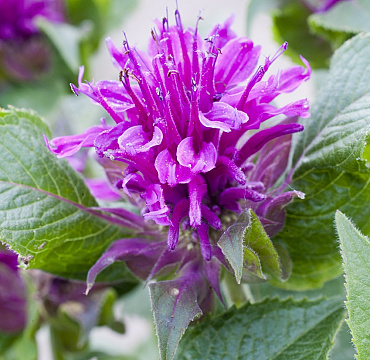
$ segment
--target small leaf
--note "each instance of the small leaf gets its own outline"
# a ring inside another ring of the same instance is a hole
[[[162,360],[169,360],[173,359],[179,342],[190,322],[196,317],[203,314],[197,302],[197,286],[200,281],[197,281],[198,273],[193,276],[188,275],[174,280],[164,281],[149,284],[150,295],[159,344],[160,355]]]
[[[223,253],[229,262],[235,273],[235,277],[238,283],[240,283],[242,275],[243,263],[243,242],[245,230],[249,225],[249,220],[248,213],[244,211],[239,217],[235,222],[235,223],[228,227],[224,233],[223,233],[218,242],[218,246],[221,248]]]
[[[359,360],[365,360],[370,358],[370,262],[370,243],[369,238],[361,234],[345,215],[338,210],[335,217],[336,226],[340,241],[343,259],[343,265],[346,275],[347,300],[346,304],[349,314],[348,324],[351,330],[353,340],[359,354],[355,357]]]
[[[331,67],[325,86],[317,96],[317,100],[311,109],[311,118],[305,122],[305,131],[293,138],[293,165],[291,170],[293,180],[288,187],[304,192],[306,196],[305,200],[293,203],[287,207],[287,215],[284,229],[276,236],[287,246],[293,265],[292,275],[287,282],[275,284],[288,289],[304,289],[321,287],[323,283],[341,274],[341,258],[339,253],[334,229],[332,223],[337,209],[349,213],[366,234],[370,234],[370,209],[369,205],[370,197],[369,167],[366,156],[366,147],[370,131],[370,71],[368,59],[370,55],[370,34],[359,34],[344,44],[333,56]]]
[[[269,360],[290,360],[303,359],[308,360],[327,359],[327,355],[333,344],[334,337],[345,315],[342,299],[335,298],[310,301],[306,299],[299,301],[295,301],[290,298],[283,301],[276,299],[269,299],[257,304],[248,304],[238,309],[234,307],[222,315],[188,329],[180,345],[176,360],[192,359],[215,360],[254,360],[258,359]]]
[[[74,171],[65,160],[57,160],[46,147],[41,135],[50,133],[46,126],[35,113],[12,108],[8,110],[1,109],[0,117],[0,239],[21,255],[25,263],[29,263],[29,268],[38,268],[61,276],[85,280],[89,269],[112,242],[120,238],[130,238],[130,231],[112,223],[112,217],[93,209],[97,204],[79,174]],[[118,279],[122,281],[129,272],[123,268]]]
[[[243,213],[239,217],[222,235],[218,243],[224,254],[234,271],[237,282],[240,283],[242,277],[249,281],[249,275],[262,279],[267,279],[262,270],[278,278],[281,278],[281,270],[278,255],[272,243],[255,213],[250,208]]]
[[[272,243],[262,225],[257,216],[253,211],[249,209],[250,219],[250,224],[247,228],[244,235],[244,242],[247,248],[253,249],[255,253],[257,253],[259,257],[264,271],[272,275],[277,278],[281,278],[281,271],[279,259],[278,255]]]

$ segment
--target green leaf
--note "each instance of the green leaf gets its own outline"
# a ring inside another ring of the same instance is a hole
[[[301,2],[293,0],[295,1],[286,1],[287,4],[279,9],[276,9],[273,13],[273,28],[275,40],[279,43],[288,42],[289,46],[285,54],[289,56],[294,61],[301,64],[300,55],[304,57],[309,61],[312,68],[323,68],[328,67],[329,59],[332,54],[331,46],[324,39],[312,34],[307,23],[307,18],[311,13]]]
[[[179,350],[176,359],[207,360],[260,360],[290,360],[303,359],[308,360],[327,359],[327,354],[333,344],[334,337],[344,317],[345,313],[341,299],[333,298],[310,301],[306,299],[300,301],[269,299],[254,305],[248,304],[238,309],[232,308],[222,315],[202,323],[192,328],[189,328],[180,344]]]
[[[341,274],[341,258],[338,250],[333,223],[335,211],[339,209],[351,214],[354,220],[366,233],[370,233],[370,209],[367,205],[370,200],[370,171],[364,154],[370,130],[370,66],[368,61],[370,54],[370,34],[361,34],[348,41],[335,53],[325,87],[318,93],[316,103],[312,106],[311,117],[305,123],[305,131],[294,138],[293,166],[291,170],[293,181],[289,186],[306,194],[305,200],[295,202],[287,207],[287,215],[284,229],[276,237],[286,243],[293,265],[292,275],[287,282],[274,284],[289,289],[303,289],[319,287],[326,281]]]
[[[350,33],[370,32],[370,2],[367,0],[357,0],[355,1],[345,1],[339,3],[328,11],[312,15],[309,19],[310,26],[315,30],[322,32],[323,30],[338,31]]]
[[[53,23],[41,18],[37,22],[38,27],[49,39],[65,63],[73,74],[78,73],[79,66],[81,65],[80,48],[80,42],[89,34],[89,27],[77,27],[64,23]]]
[[[370,358],[370,243],[369,238],[361,234],[346,216],[338,210],[335,217],[336,226],[340,241],[343,259],[343,265],[346,275],[347,300],[346,305],[348,309],[349,317],[347,321],[353,337],[353,341],[358,351],[357,360],[364,360]]]
[[[92,209],[97,204],[79,174],[74,171],[65,160],[57,160],[46,147],[41,134],[49,134],[46,126],[35,113],[11,108],[0,112],[0,144],[1,148],[0,175],[0,239],[21,255],[30,268],[38,268],[65,277],[84,279],[89,269],[112,242],[118,239],[130,236],[129,230],[111,223],[112,217]],[[128,274],[127,270],[117,274],[123,282]]]
[[[267,278],[263,271],[277,278],[281,278],[281,269],[278,255],[272,243],[255,213],[249,208],[223,233],[218,242],[218,244],[235,272],[235,278],[239,284],[242,278],[249,280],[249,276],[256,277],[265,280]]]
[[[159,344],[160,355],[162,360],[173,360],[175,353],[179,342],[190,322],[196,317],[203,314],[197,303],[197,293],[196,284],[190,279],[178,279],[153,283],[149,284],[150,295]]]

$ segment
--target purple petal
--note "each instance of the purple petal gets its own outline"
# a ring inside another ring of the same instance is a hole
[[[150,243],[148,239],[140,238],[129,238],[115,241],[103,255],[98,260],[89,271],[87,277],[87,285],[86,294],[88,293],[94,284],[96,278],[100,272],[116,261],[128,261],[133,260],[138,261],[138,257],[144,258],[147,264],[147,268],[139,271],[137,275],[141,276],[146,274],[145,278],[154,264],[154,260],[158,257],[161,251],[163,251],[163,242],[159,243]]]
[[[171,224],[171,222],[168,216],[170,210],[166,204],[165,199],[163,193],[163,188],[158,184],[151,184],[145,188],[145,190],[140,196],[144,199],[149,211],[144,214],[145,219],[151,219],[155,221],[158,225],[167,226]]]
[[[79,85],[78,89],[75,85],[71,84],[72,91],[77,95],[82,93],[91,98],[96,103],[102,106],[117,124],[125,120],[125,113],[126,111],[134,108],[134,104],[131,98],[127,93],[124,87],[120,82],[114,81],[100,81],[94,85],[93,83],[82,83],[84,68],[80,66],[79,79]]]
[[[45,143],[49,150],[53,153],[59,158],[61,158],[73,155],[83,147],[93,147],[95,139],[104,131],[112,128],[104,124],[100,126],[95,126],[88,129],[83,134],[59,137],[52,139],[49,144],[48,140],[44,134]]]
[[[177,159],[180,165],[190,169],[195,174],[202,172],[207,172],[214,168],[217,158],[217,151],[213,143],[207,143],[203,142],[200,149],[198,153],[195,152],[193,144],[193,137],[187,137],[181,141],[177,148]]]
[[[269,199],[265,202],[256,210],[256,214],[268,220],[273,222],[264,226],[267,233],[270,237],[274,236],[277,233],[283,228],[286,214],[284,208],[288,204],[295,198],[297,197],[304,200],[305,194],[299,191],[290,191],[281,194],[273,198]]]
[[[267,189],[273,186],[279,178],[284,172],[286,168],[288,162],[291,145],[291,135],[285,135],[285,136],[277,138],[273,140],[268,143],[262,148],[257,161],[256,166],[254,170],[252,175],[251,180],[258,181],[264,183]]]
[[[207,224],[203,223],[197,228],[198,236],[199,236],[201,252],[203,257],[205,261],[210,261],[212,256],[211,246],[208,234],[208,228]]]
[[[113,190],[111,185],[104,179],[91,178],[89,179],[85,179],[85,183],[86,183],[92,195],[96,198],[101,200],[110,201],[117,201],[121,199],[122,197],[121,195]]]
[[[234,162],[225,156],[219,156],[217,160],[216,167],[212,170],[206,174],[207,182],[208,182],[211,193],[217,192],[219,189],[223,188],[224,183],[221,182],[225,177],[230,178],[236,181],[241,185],[245,185],[247,181],[245,174],[240,167],[236,166]]]
[[[207,185],[203,177],[199,175],[197,175],[190,181],[188,185],[189,193],[189,199],[190,203],[189,208],[189,214],[190,224],[193,228],[197,228],[201,223],[201,204],[203,197],[207,192]]]
[[[265,144],[274,139],[283,135],[289,134],[301,131],[305,128],[300,124],[281,124],[275,126],[271,128],[262,130],[255,134],[251,136],[239,151],[237,155],[235,163],[240,166],[252,155],[259,151]]]
[[[251,189],[239,188],[228,188],[221,193],[220,198],[220,204],[233,211],[240,214],[241,210],[240,205],[237,203],[241,200],[249,200],[253,202],[259,202],[266,199],[265,195]]]
[[[119,136],[121,136],[126,130],[130,128],[130,124],[124,122],[112,127],[111,127],[106,130],[101,132],[95,139],[94,144],[97,154],[102,157],[109,151],[115,150],[119,149],[118,140]]]
[[[166,150],[161,151],[157,156],[154,164],[157,171],[160,182],[164,184],[167,183],[171,186],[181,183],[188,183],[193,176],[189,168],[179,165],[174,159],[168,149],[164,149]]]
[[[122,226],[144,231],[145,227],[145,223],[143,217],[132,212],[124,209],[125,208],[94,208],[94,210],[103,211],[107,212],[113,215],[118,217],[120,221],[124,221]]]
[[[138,153],[147,152],[151,148],[160,144],[163,139],[163,135],[161,131],[158,127],[154,127],[154,131],[152,135],[152,139],[149,141],[149,134],[144,131],[142,125],[136,125],[138,126],[133,126],[124,131],[124,132],[118,139],[118,144],[121,150],[131,155],[135,155]]]
[[[179,263],[183,257],[183,251],[177,251],[177,249],[173,250],[168,250],[170,249],[166,248],[165,249],[156,262],[152,270],[147,279],[147,282],[151,280],[156,274],[160,272],[165,268]]]
[[[220,220],[216,214],[212,211],[205,205],[201,204],[201,211],[203,218],[207,221],[210,226],[217,230],[221,230],[222,228],[222,224]]]
[[[261,48],[260,46],[253,47],[253,42],[245,37],[243,38],[234,38],[225,45],[216,63],[215,72],[215,83],[216,89],[219,93],[223,93],[226,89],[226,88],[234,86],[246,80],[253,72],[257,64]]]
[[[184,217],[187,217],[189,213],[189,200],[185,199],[182,200],[176,204],[173,210],[173,214],[171,220],[172,224],[169,228],[167,240],[167,245],[170,250],[174,250],[178,242],[179,234],[179,227],[180,223]]]
[[[231,30],[231,26],[234,21],[234,16],[230,16],[222,25],[216,25],[210,32],[207,36],[207,38],[211,38],[213,36],[217,34],[218,35],[217,40],[215,46],[219,48],[223,48],[226,44],[237,36],[235,32]]]
[[[236,108],[224,103],[218,102],[220,103],[214,103],[212,109],[208,113],[204,114],[200,113],[199,116],[200,121],[205,127],[218,129],[229,133],[232,129],[239,129],[241,125],[248,121],[248,115],[244,112],[237,110]]]

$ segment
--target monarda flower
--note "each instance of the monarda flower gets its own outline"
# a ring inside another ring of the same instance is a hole
[[[45,42],[40,34],[35,22],[38,17],[42,17],[54,22],[60,22],[64,21],[64,0],[0,0],[0,63],[6,78],[19,81],[32,80],[41,73],[47,70],[49,63],[50,54]]]
[[[221,265],[229,267],[217,242],[224,230],[246,209],[252,209],[270,237],[282,229],[284,221],[284,206],[301,193],[274,188],[275,184],[284,172],[287,164],[292,134],[303,130],[303,126],[294,121],[298,116],[309,117],[307,99],[298,100],[277,108],[272,102],[281,94],[290,93],[310,77],[310,66],[303,57],[304,66],[296,66],[270,74],[270,68],[288,46],[285,42],[273,56],[262,59],[262,64],[258,66],[261,48],[245,37],[238,37],[231,29],[231,19],[213,29],[204,40],[198,35],[198,27],[185,29],[176,9],[174,25],[170,26],[168,18],[164,18],[152,32],[148,54],[130,46],[126,38],[121,49],[108,40],[108,48],[119,73],[119,81],[83,82],[83,67],[80,71],[78,87],[71,85],[75,94],[85,94],[96,104],[103,107],[114,121],[114,125],[103,123],[86,130],[83,134],[56,138],[46,143],[50,150],[60,158],[73,155],[82,147],[94,147],[99,162],[105,169],[109,183],[141,211],[134,214],[123,208],[105,208],[100,210],[109,212],[135,231],[137,236],[116,241],[88,273],[88,286],[90,288],[99,272],[116,260],[122,260],[139,277],[147,280],[175,272],[175,279],[157,282],[155,291],[166,292],[181,302],[194,299],[186,326],[200,310],[206,312],[212,308],[213,290],[222,299],[219,283]],[[170,317],[177,316],[175,310]]]

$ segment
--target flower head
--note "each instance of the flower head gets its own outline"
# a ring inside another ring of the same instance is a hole
[[[90,274],[90,281],[103,268],[116,259],[124,260],[137,276],[150,278],[170,265],[179,264],[181,279],[192,279],[196,282],[207,281],[219,295],[218,275],[221,264],[227,265],[222,253],[216,243],[222,229],[229,225],[243,209],[252,208],[259,217],[269,235],[273,235],[282,228],[284,220],[284,206],[300,193],[272,189],[286,168],[290,146],[291,134],[303,130],[303,126],[295,122],[296,116],[309,117],[307,99],[295,101],[279,108],[271,104],[279,94],[290,93],[310,77],[310,67],[306,60],[301,58],[306,67],[297,66],[268,75],[271,66],[288,47],[285,42],[272,57],[268,57],[258,66],[261,48],[245,37],[238,37],[231,29],[231,19],[215,27],[204,40],[198,35],[198,27],[186,29],[182,25],[180,15],[176,9],[175,16],[176,23],[171,27],[167,18],[157,24],[157,29],[152,31],[148,55],[132,47],[125,38],[122,48],[116,48],[109,39],[108,46],[115,65],[120,70],[119,81],[82,82],[83,66],[80,71],[78,87],[71,85],[76,95],[83,93],[105,109],[115,122],[113,127],[104,122],[87,130],[84,134],[53,139],[48,146],[59,158],[72,155],[82,147],[94,147],[112,185],[125,194],[130,201],[141,209],[143,231],[152,231],[147,226],[154,223],[158,229],[166,232],[166,248],[161,236],[154,241],[145,236],[117,241]],[[139,224],[140,217],[115,208],[114,214],[129,220],[133,227]],[[206,309],[209,297],[206,285],[199,301]],[[266,121],[281,114],[283,119],[269,126],[265,125]]]
[[[42,17],[54,22],[60,22],[64,21],[64,0],[59,0],[0,0],[0,59],[2,67],[5,69],[6,76],[14,80],[31,80],[40,72],[47,70],[50,54],[40,34],[36,24],[37,17]]]

